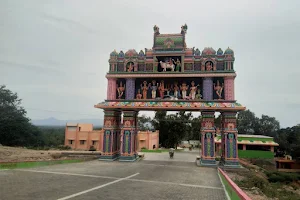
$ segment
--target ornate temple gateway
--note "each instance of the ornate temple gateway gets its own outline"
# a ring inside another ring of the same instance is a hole
[[[234,52],[228,47],[224,53],[220,47],[217,51],[210,47],[206,47],[201,51],[197,48],[186,48],[185,36],[187,31],[187,25],[182,25],[180,33],[174,34],[161,34],[158,27],[154,25],[153,49],[140,50],[138,54],[134,49],[128,50],[125,54],[122,50],[118,53],[115,49],[110,55],[109,64],[109,71],[106,76],[108,80],[107,99],[93,107],[104,109],[104,123],[103,154],[101,159],[109,159],[113,160],[118,158],[121,161],[127,161],[135,160],[137,156],[136,148],[137,118],[138,111],[143,110],[157,111],[158,110],[177,111],[181,110],[202,112],[201,131],[200,129],[202,146],[201,161],[201,165],[215,165],[215,135],[216,129],[214,125],[215,112],[220,112],[222,116],[222,125],[221,129],[222,141],[222,158],[220,163],[231,166],[238,165],[236,115],[238,111],[245,110],[245,107],[236,102],[234,94],[234,82],[236,75],[234,68]],[[123,122],[121,125],[121,114],[123,111]]]

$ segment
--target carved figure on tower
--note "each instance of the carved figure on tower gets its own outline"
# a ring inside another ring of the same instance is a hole
[[[143,85],[141,85],[143,99],[147,99],[147,94],[148,88],[146,80],[145,82],[144,80]]]
[[[173,71],[174,71],[175,66],[174,65],[171,59],[170,60],[169,62],[164,62],[160,61],[160,64],[163,69],[164,73],[168,67],[169,70],[170,68],[172,72]]]
[[[182,83],[182,86],[181,84],[180,89],[182,93],[182,98],[185,99],[187,98],[187,91],[189,87],[186,83]]]
[[[136,96],[136,99],[141,99],[142,97],[142,93],[141,95],[140,90],[139,88]]]
[[[118,97],[120,99],[123,97],[125,89],[125,83],[123,87],[123,83],[121,82],[120,82],[120,86],[117,87]]]
[[[214,68],[213,67],[211,63],[211,61],[207,61],[209,62],[206,62],[205,67],[206,65],[206,71],[210,71]]]
[[[191,82],[190,93],[190,97],[193,101],[194,100],[196,96],[196,92],[199,85],[199,83],[196,87],[195,84],[195,82],[193,81]]]
[[[177,58],[176,62],[176,66],[175,71],[178,72],[179,72],[181,67],[181,63],[179,59]]]
[[[214,82],[214,90],[215,90],[217,95],[220,101],[222,98],[222,94],[224,86],[223,82],[221,87],[221,85],[220,84],[218,79],[217,84],[216,86]]]
[[[199,88],[196,95],[196,99],[200,99],[199,100],[202,98],[201,91]]]
[[[170,96],[171,88],[170,84],[169,83],[166,87],[165,91],[167,92],[167,96],[169,97]]]
[[[127,71],[130,72],[134,71],[134,67],[132,63],[130,62],[129,66],[128,67]]]
[[[157,84],[155,80],[152,81],[152,86],[150,85],[152,97],[152,99],[155,99],[156,98],[156,94],[158,87],[158,82]]]
[[[180,87],[179,89],[178,84],[176,81],[174,84],[174,89],[173,87],[174,91],[174,97],[177,99],[179,97],[179,93]]]
[[[164,98],[165,86],[164,88],[164,83],[163,79],[160,83],[158,90],[159,90],[160,98],[163,99]]]

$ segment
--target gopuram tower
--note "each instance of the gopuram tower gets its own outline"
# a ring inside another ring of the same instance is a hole
[[[137,136],[138,130],[137,121],[138,111],[143,110],[156,111],[160,110],[173,111],[190,111],[201,112],[201,129],[199,133],[201,137],[201,165],[216,165],[215,142],[216,128],[214,122],[216,112],[220,112],[222,117],[220,130],[222,141],[221,150],[222,154],[220,164],[227,166],[239,166],[238,156],[236,116],[239,111],[245,110],[245,107],[238,103],[235,98],[234,85],[236,75],[234,64],[235,59],[233,50],[228,48],[224,51],[220,48],[216,51],[211,47],[206,47],[201,51],[197,48],[186,48],[186,35],[188,27],[185,23],[178,34],[161,34],[158,26],[153,26],[153,48],[138,51],[131,49],[125,52],[115,50],[110,54],[109,65],[109,70],[106,76],[108,83],[106,100],[93,107],[104,109],[104,124],[103,147],[101,160],[135,161],[137,157]],[[123,113],[123,123],[121,123],[121,113]]]

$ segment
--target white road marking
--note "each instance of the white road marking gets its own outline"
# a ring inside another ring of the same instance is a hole
[[[121,178],[117,180],[101,185],[87,190],[85,190],[81,192],[71,195],[58,199],[59,200],[64,200],[72,198],[86,193],[102,188],[115,183],[128,179],[135,176],[139,174],[140,173],[135,173],[137,174],[134,174],[130,176],[124,177],[126,178]]]
[[[114,179],[119,179],[121,178],[115,177],[104,176],[90,175],[85,174],[69,173],[61,172],[47,171],[33,170],[29,170],[17,169],[17,171],[33,172],[40,173],[56,174],[62,175],[77,176],[89,177],[96,178]]]
[[[125,181],[142,182],[149,183],[162,184],[175,185],[179,186],[190,187],[201,188],[222,190],[224,188],[220,187],[217,187],[201,185],[187,184],[173,182],[155,181],[139,179],[124,179]],[[58,172],[48,171],[30,170],[24,170],[18,169],[17,171],[33,172],[40,173],[57,174],[62,175],[79,176],[86,177],[99,178],[112,179],[119,180],[123,178],[121,178],[105,176],[92,175],[80,174],[72,173]]]

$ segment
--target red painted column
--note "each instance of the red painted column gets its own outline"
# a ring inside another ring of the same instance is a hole
[[[110,78],[108,78],[108,82],[107,93],[107,100],[115,100],[116,98],[116,92],[117,86],[116,79]]]
[[[225,100],[235,100],[234,91],[234,81],[235,77],[225,77],[224,80],[225,96]]]

